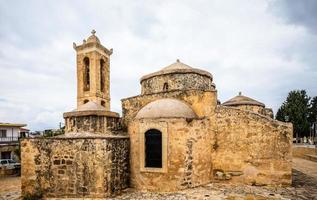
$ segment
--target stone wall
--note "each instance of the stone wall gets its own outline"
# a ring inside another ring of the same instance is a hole
[[[264,111],[265,115],[270,117],[273,118],[274,118],[274,114],[272,108],[265,108]]]
[[[167,74],[163,75],[155,76],[151,78],[143,80],[141,83],[142,90],[141,94],[149,94],[163,92],[164,90],[164,86],[165,82],[168,86],[168,89],[165,91],[176,90],[193,90],[193,89],[206,91],[215,89],[215,85],[212,83],[212,79],[209,77],[194,73],[176,74],[172,73],[174,74]]]
[[[207,116],[214,112],[214,110],[217,104],[217,94],[215,90],[211,91],[203,91],[195,90],[181,91],[177,90],[175,91],[165,92],[148,95],[141,95],[129,98],[123,99],[122,98],[123,126],[127,126],[130,121],[134,119],[139,110],[152,101],[164,98],[174,98],[185,102],[190,105],[193,110],[197,115],[198,117],[202,117]]]
[[[263,106],[253,105],[236,105],[238,106],[233,106],[242,110],[250,111],[265,115],[264,107]]]
[[[5,166],[0,166],[0,178],[3,177],[15,175],[18,175],[20,171],[20,169],[10,168],[9,168]]]
[[[65,116],[65,130],[66,134],[69,132],[89,132],[100,135],[111,134],[116,134],[116,130],[117,131],[121,130],[121,119],[118,117],[105,116],[91,115],[81,116],[71,115],[69,116]]]
[[[163,118],[155,120],[146,119],[140,120],[136,120],[130,124],[129,129],[131,148],[130,158],[131,168],[131,186],[143,190],[143,189],[157,191],[174,191],[190,187],[194,187],[200,185],[210,182],[212,174],[211,149],[212,136],[209,130],[210,123],[208,119],[204,118],[202,119],[188,120],[182,118],[178,119],[174,118]],[[145,168],[142,164],[145,157],[141,147],[142,143],[141,134],[144,134],[148,130],[154,128],[160,130],[163,134],[163,139],[165,136],[167,142],[162,144],[163,152],[163,168],[167,168],[160,171],[160,168],[150,169]],[[167,151],[167,156],[164,158],[164,151]],[[167,165],[164,167],[164,159]]]
[[[229,106],[227,107],[232,107],[242,109],[240,110],[250,111],[263,115],[267,116],[271,118],[273,118],[273,112],[271,108],[266,108],[262,106],[256,105],[237,105],[235,106],[231,105],[233,106]]]
[[[287,185],[291,184],[291,170],[292,166],[291,162],[292,154],[292,124],[280,122],[256,113],[228,107],[219,106],[216,110],[216,114],[211,117],[211,121],[215,121],[214,127],[215,133],[214,149],[212,155],[212,161],[215,178],[221,179],[228,175],[227,179],[231,179],[230,181],[256,185]]]
[[[317,148],[304,147],[296,146],[294,144],[293,149],[293,156],[296,157],[302,158],[306,159],[307,157],[307,155],[316,155],[317,157]]]
[[[21,141],[22,159],[22,175],[21,179],[23,196],[39,196],[43,195],[46,197],[91,197],[96,198],[109,196],[117,193],[121,190],[128,187],[129,177],[129,139],[126,137],[114,137],[78,138],[68,138],[24,139]]]

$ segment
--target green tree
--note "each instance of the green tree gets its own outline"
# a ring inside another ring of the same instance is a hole
[[[276,119],[280,121],[285,121],[286,119],[285,118],[286,114],[285,113],[285,103],[282,104],[282,105],[278,110],[276,114]]]
[[[294,133],[294,137],[296,137],[296,135],[300,137],[308,136],[309,134],[309,130],[310,124],[309,120],[310,112],[310,98],[307,94],[305,90],[296,90],[289,92],[288,96],[286,100],[278,110],[276,117],[276,119],[282,121],[286,121],[286,120],[292,123],[293,123]]]

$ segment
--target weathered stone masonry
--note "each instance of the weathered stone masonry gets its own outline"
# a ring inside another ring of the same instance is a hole
[[[114,137],[84,138],[60,138],[38,139],[25,139],[21,141],[23,162],[22,173],[22,187],[23,195],[30,194],[43,193],[47,197],[76,197],[80,196],[87,197],[104,197],[115,194],[121,190],[128,187],[129,183],[129,139],[126,137]]]
[[[140,189],[159,191],[174,191],[188,187],[192,187],[212,181],[222,181],[258,185],[291,185],[291,167],[292,125],[272,119],[271,109],[265,108],[264,104],[241,94],[219,106],[217,99],[217,93],[210,74],[202,72],[178,61],[159,71],[145,76],[141,78],[142,95],[128,98],[122,100],[123,116],[123,126],[127,126],[130,137],[131,147],[130,159],[131,167],[131,186]],[[162,147],[168,153],[167,168],[162,174],[153,169],[144,170],[142,161],[144,157],[141,146],[143,141],[139,139],[148,129],[155,129],[161,131],[168,142]],[[165,83],[170,84],[166,90]],[[192,109],[193,115],[187,112]],[[175,104],[175,100],[181,101]],[[187,105],[182,107],[183,103]]]
[[[121,130],[121,119],[117,113],[101,111],[93,111],[88,112],[82,111],[81,112],[75,111],[77,112],[72,112],[64,113],[65,123],[65,130],[67,133],[72,132],[90,132],[99,135],[111,134],[118,135]]]
[[[273,119],[273,111],[262,103],[246,96],[239,95],[221,104],[218,99],[213,77],[209,72],[188,66],[178,60],[174,63],[156,72],[141,77],[141,95],[122,99],[122,118],[116,113],[110,111],[110,94],[109,90],[110,56],[113,52],[102,46],[94,31],[91,36],[80,45],[73,44],[77,54],[77,109],[64,113],[65,125],[65,135],[53,138],[37,139],[25,139],[21,140],[22,158],[22,196],[67,197],[79,197],[102,198],[117,194],[123,189],[131,187],[141,190],[169,192],[205,184],[215,181],[256,185],[290,185],[292,178],[291,170],[292,146],[292,124],[280,122]]]
[[[236,182],[242,182],[247,184],[266,185],[290,185],[291,183],[292,133],[292,125],[288,123],[279,122],[268,117],[252,112],[222,106],[218,106],[214,120],[216,121],[215,141],[217,144],[212,154],[212,161],[214,170],[219,169],[225,172],[239,172],[240,176],[234,176],[231,181]]]
[[[95,36],[93,31],[93,35],[83,42],[83,44],[78,46],[74,43],[74,47],[77,53],[77,108],[72,111],[64,113],[65,125],[65,135],[52,138],[30,139],[25,139],[21,142],[22,146],[22,193],[24,197],[40,198],[40,196],[47,197],[84,197],[99,198],[110,196],[116,194],[129,186],[129,138],[126,133],[122,130],[120,114],[110,111],[109,80],[109,58],[112,52],[101,45],[99,39]]]
[[[150,79],[142,80],[141,84],[142,86],[142,94],[150,94],[154,93],[163,92],[164,90],[164,84],[167,84],[167,90],[181,90],[185,89],[188,90],[192,89],[207,90],[213,90],[215,87],[210,78],[210,77],[192,73],[185,74],[187,73],[183,74],[167,74],[163,76],[155,77],[154,77]]]

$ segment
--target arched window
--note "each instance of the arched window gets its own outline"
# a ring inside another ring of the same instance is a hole
[[[102,100],[101,102],[101,106],[105,107],[105,101]]]
[[[162,134],[159,130],[153,129],[151,129],[145,132],[145,167],[160,168],[162,168]]]
[[[166,81],[163,86],[163,91],[168,91],[168,83]]]
[[[84,91],[89,91],[90,89],[90,67],[89,58],[85,57],[83,61],[84,61],[84,77],[83,79],[84,83]]]
[[[88,103],[90,101],[86,99],[84,100],[84,104]]]
[[[105,75],[105,61],[102,59],[100,59],[100,90],[103,91],[104,91],[104,82],[105,80],[104,81],[105,77],[104,79]]]

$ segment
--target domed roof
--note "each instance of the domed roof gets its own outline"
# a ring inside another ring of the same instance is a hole
[[[143,107],[137,114],[136,117],[137,119],[146,118],[193,118],[197,117],[197,116],[193,110],[185,103],[179,100],[173,99],[161,99],[152,102]]]
[[[212,76],[209,72],[191,67],[179,61],[179,59],[176,59],[178,60],[174,63],[166,67],[165,67],[159,71],[146,75],[141,78],[141,82],[146,79],[148,79],[156,76],[168,74],[177,73],[194,73],[198,74],[212,78]]]
[[[96,31],[94,30],[92,30],[91,34],[92,32],[92,35],[88,37],[87,42],[88,43],[100,43],[100,42],[99,38],[95,35]]]
[[[177,59],[175,63],[172,64],[167,66],[168,67],[165,67],[161,70],[159,71],[163,71],[176,70],[189,69],[189,70],[193,69],[193,68],[179,61],[181,60]]]
[[[78,107],[78,108],[73,111],[84,111],[101,110],[105,111],[106,110],[105,107],[104,107],[93,101],[90,101],[86,103],[79,106]]]
[[[254,105],[258,106],[265,107],[265,104],[264,104],[249,97],[243,96],[241,92],[239,92],[239,95],[234,97],[231,99],[223,103],[222,105],[227,106],[231,106],[248,105]]]

